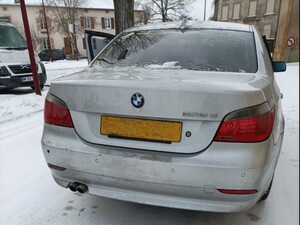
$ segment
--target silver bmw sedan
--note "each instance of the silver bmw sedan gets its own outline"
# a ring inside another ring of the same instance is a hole
[[[274,77],[274,72],[286,71],[286,63],[272,61],[264,40],[254,26],[231,23],[183,21],[134,27],[126,30],[110,41],[85,69],[79,72],[53,80],[45,102],[42,148],[46,161],[57,184],[72,191],[139,203],[183,209],[222,212],[236,212],[246,210],[269,195],[282,144],[284,129],[284,119],[281,107],[281,94]]]

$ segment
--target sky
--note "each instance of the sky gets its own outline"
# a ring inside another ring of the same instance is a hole
[[[194,2],[190,7],[190,16],[194,18],[194,19],[203,20],[204,18],[204,5],[206,1],[206,20],[208,20],[210,16],[211,17],[213,12],[213,8],[212,6],[213,0],[194,0]],[[87,0],[88,2],[88,7],[97,8],[113,8],[113,0]],[[41,0],[25,0],[25,4],[41,4]],[[14,4],[14,0],[0,0],[0,4],[3,3],[7,3]]]
[[[208,20],[213,14],[213,0],[199,0],[195,0],[195,1],[192,5],[191,16],[199,20],[204,20],[204,9],[205,1],[206,1],[206,13],[205,20]]]

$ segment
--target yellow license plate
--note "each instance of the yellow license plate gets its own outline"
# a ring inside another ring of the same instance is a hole
[[[182,125],[180,122],[160,121],[156,120],[140,119],[120,117],[106,116],[101,116],[101,122],[100,133],[103,135],[107,135],[113,137],[140,139],[156,141],[169,142],[180,142],[181,136],[181,131]]]

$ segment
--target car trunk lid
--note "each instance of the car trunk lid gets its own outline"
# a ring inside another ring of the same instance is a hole
[[[194,153],[205,149],[211,142],[223,118],[229,113],[236,110],[260,104],[266,101],[271,95],[268,81],[262,76],[257,76],[253,74],[241,73],[214,72],[166,69],[168,70],[154,70],[133,68],[129,69],[102,69],[88,68],[78,73],[57,79],[51,83],[50,92],[64,101],[70,110],[75,129],[79,136],[90,143],[158,151],[182,153]],[[108,117],[110,124],[114,126],[117,120],[121,121],[119,125],[123,127],[123,132],[131,134],[125,137],[104,132],[102,127]],[[140,108],[133,107],[132,96],[137,93],[141,94],[144,99],[144,105]],[[166,141],[162,137],[169,134],[174,138],[174,133],[177,138]],[[171,129],[180,129],[172,134],[167,133]],[[151,139],[144,138],[147,132],[150,133]],[[135,121],[128,125],[128,119]],[[174,127],[173,123],[179,125]]]

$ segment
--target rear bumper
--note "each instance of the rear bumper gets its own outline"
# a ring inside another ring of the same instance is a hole
[[[63,187],[67,187],[70,182],[79,182],[87,185],[89,193],[106,197],[140,203],[177,208],[206,211],[227,212],[236,212],[245,210],[253,206],[259,199],[266,189],[273,175],[281,148],[281,143],[274,146],[272,138],[264,142],[249,145],[245,144],[238,144],[212,143],[208,149],[200,153],[194,154],[169,154],[129,149],[117,148],[90,144],[81,140],[73,129],[63,128],[45,124],[42,145],[45,158],[48,163],[66,168],[65,172],[51,169],[54,180]],[[227,189],[257,189],[258,193],[246,195],[230,195],[219,192],[218,188]]]
[[[176,185],[160,184],[144,181],[129,180],[112,177],[101,176],[101,175],[72,170],[68,170],[61,172],[51,170],[53,177],[57,184],[63,187],[67,187],[68,183],[75,180],[87,185],[89,193],[96,195],[120,200],[165,207],[204,211],[227,212],[236,212],[246,210],[255,204],[258,194],[245,196],[226,196],[215,189],[215,186],[208,185],[204,185],[201,187],[193,187]]]

